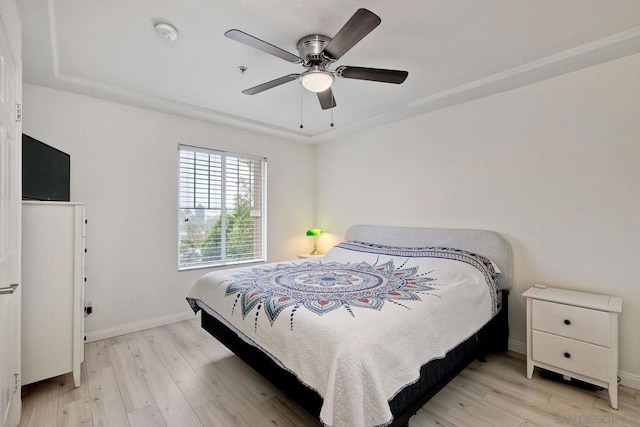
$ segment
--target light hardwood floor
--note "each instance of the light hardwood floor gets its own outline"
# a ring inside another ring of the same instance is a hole
[[[195,319],[92,343],[86,344],[81,387],[75,388],[70,374],[26,386],[23,390],[23,413],[21,426],[53,427],[90,425],[97,426],[218,426],[222,427],[299,426],[320,426],[312,418],[200,328]],[[543,379],[537,373],[531,381],[525,378],[525,361],[522,355],[509,353],[489,356],[487,364],[475,361],[420,410],[410,421],[410,427],[443,426],[549,426],[553,425],[618,426],[640,426],[640,392],[620,386],[620,410],[610,409],[606,391],[591,392]]]

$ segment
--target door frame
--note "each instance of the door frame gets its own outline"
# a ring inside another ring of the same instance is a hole
[[[0,30],[4,34],[0,35],[6,39],[8,47],[15,69],[15,106],[10,106],[10,114],[15,126],[15,158],[9,161],[15,162],[14,190],[17,196],[14,223],[15,229],[13,248],[16,252],[14,264],[9,276],[9,282],[21,284],[21,205],[22,173],[22,123],[21,119],[22,89],[22,70],[21,29],[16,0],[0,0]],[[9,309],[15,312],[15,330],[14,330],[16,345],[14,357],[15,361],[16,374],[7,421],[6,427],[13,427],[19,424],[21,417],[21,377],[20,373],[21,367],[21,290],[19,286],[12,295],[9,304],[14,306]],[[4,420],[0,419],[0,425]]]

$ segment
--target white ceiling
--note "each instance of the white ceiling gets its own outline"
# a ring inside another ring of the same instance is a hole
[[[489,95],[640,51],[640,0],[379,0],[371,1],[335,0],[22,0],[18,1],[23,28],[24,81],[185,116],[278,135],[310,143],[326,141],[342,135]],[[338,106],[333,111],[336,127],[330,128],[331,110],[321,111],[316,95],[306,91],[295,81],[252,96],[241,94],[242,90],[285,75],[302,72],[303,68],[223,37],[225,31],[236,28],[296,54],[296,41],[307,34],[334,35],[359,7],[365,7],[381,17],[382,23],[335,64],[407,70],[410,77],[401,85],[336,78],[333,88]],[[179,39],[172,44],[153,31],[155,22],[169,22],[179,30]],[[242,65],[249,68],[243,76],[237,68]],[[303,129],[299,129],[302,107]]]

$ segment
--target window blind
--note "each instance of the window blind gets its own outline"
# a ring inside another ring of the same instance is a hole
[[[266,159],[262,158],[184,145],[179,145],[179,209],[178,216],[179,250],[179,269],[225,265],[246,262],[264,261],[266,257],[266,222],[265,207]]]

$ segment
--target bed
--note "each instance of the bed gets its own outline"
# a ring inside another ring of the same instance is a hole
[[[506,351],[508,335],[507,295],[512,283],[512,258],[510,245],[502,236],[492,231],[370,226],[353,226],[346,232],[345,241],[330,249],[324,257],[259,265],[208,273],[198,280],[186,298],[195,312],[202,311],[202,327],[326,426],[407,426],[410,417],[475,358],[492,351]]]

